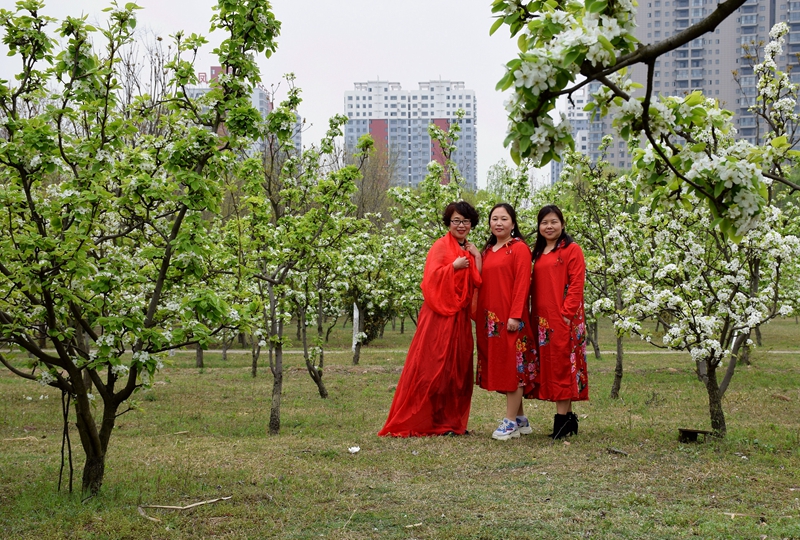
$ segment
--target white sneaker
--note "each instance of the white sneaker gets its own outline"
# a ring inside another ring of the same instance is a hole
[[[516,421],[520,434],[526,435],[531,434],[533,431],[526,416],[517,416]]]
[[[499,426],[492,434],[492,438],[496,440],[507,440],[513,438],[517,438],[520,436],[520,432],[517,426],[516,422],[504,418]]]

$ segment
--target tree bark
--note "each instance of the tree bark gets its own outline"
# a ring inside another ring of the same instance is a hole
[[[274,364],[275,368],[273,372],[274,376],[270,411],[269,430],[269,435],[275,435],[279,434],[281,422],[280,417],[282,386],[282,346],[279,342],[275,347],[275,359]]]
[[[596,320],[586,325],[587,331],[587,339],[592,346],[594,354],[596,359],[601,359],[601,351],[599,345],[599,341],[598,336],[599,332],[598,327],[598,321]]]
[[[322,378],[323,374],[323,370],[313,364],[309,351],[307,330],[304,324],[302,330],[302,338],[304,357],[305,363],[310,376],[317,386],[321,398],[325,399],[328,397],[328,393]],[[301,317],[305,318],[304,308],[300,308]]]
[[[365,326],[365,318],[358,307],[354,303],[354,315],[353,326],[354,330],[353,357],[353,365],[358,365],[360,360],[360,356],[362,345],[362,340],[357,337],[358,335],[363,334]]]
[[[251,374],[252,378],[256,378],[257,372],[258,361],[260,354],[260,347],[255,340],[251,348]]]
[[[722,406],[722,394],[718,385],[716,373],[716,365],[711,364],[717,360],[712,358],[705,361],[707,373],[707,379],[706,386],[709,402],[709,410],[712,430],[717,437],[724,438],[726,434],[726,425],[724,412]]]
[[[617,335],[616,340],[616,355],[615,374],[610,397],[613,399],[619,399],[619,391],[621,387],[621,383],[623,376],[623,358],[624,354],[623,347],[623,340],[622,336]]]
[[[204,368],[204,352],[200,344],[196,344],[196,368]]]
[[[405,317],[401,317],[400,320],[400,333],[401,335],[404,334],[405,328]]]

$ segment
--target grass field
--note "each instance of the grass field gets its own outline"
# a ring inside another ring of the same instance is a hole
[[[610,352],[600,360],[590,359],[591,401],[577,406],[581,433],[567,442],[553,442],[544,436],[552,425],[553,404],[525,402],[535,434],[502,443],[489,438],[504,410],[503,396],[475,389],[469,436],[404,439],[379,438],[375,435],[385,420],[410,337],[387,329],[385,337],[364,349],[360,366],[352,366],[347,346],[349,329],[336,329],[324,372],[331,398],[321,401],[297,354],[287,355],[281,435],[266,436],[272,379],[265,365],[255,380],[249,376],[249,355],[231,354],[225,363],[218,354],[206,353],[206,369],[195,369],[193,353],[177,356],[150,391],[139,394],[140,410],[122,416],[112,437],[102,493],[91,500],[56,491],[61,449],[60,393],[0,371],[0,537],[5,539],[376,538],[498,538],[800,538],[800,328],[793,319],[774,322],[764,329],[764,346],[754,353],[752,366],[739,368],[724,400],[728,426],[727,439],[680,445],[677,440],[678,427],[708,428],[706,392],[694,375],[687,354],[664,354],[636,340],[630,343],[620,400],[609,399],[614,360]],[[185,511],[145,509],[154,522],[138,514],[138,505],[185,505],[222,497],[232,498]],[[82,454],[74,427],[76,486],[80,485]],[[605,351],[613,349],[607,325],[601,332]]]

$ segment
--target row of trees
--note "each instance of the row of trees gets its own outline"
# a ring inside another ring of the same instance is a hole
[[[151,384],[170,350],[230,340],[237,333],[252,335],[252,375],[265,351],[273,383],[269,433],[279,433],[284,351],[290,319],[298,319],[306,368],[324,399],[325,320],[358,308],[357,349],[393,315],[414,317],[422,300],[418,286],[430,242],[446,231],[439,218],[446,202],[470,198],[484,217],[499,197],[519,207],[523,228],[534,230],[536,209],[544,202],[559,201],[572,217],[568,225],[588,252],[592,304],[597,312],[611,315],[620,331],[646,334],[644,322],[657,320],[667,329],[663,346],[690,349],[710,392],[712,424],[719,434],[725,433],[720,397],[752,329],[798,304],[786,296],[799,252],[788,190],[766,190],[768,202],[747,213],[747,228],[731,206],[712,204],[701,212],[698,191],[680,182],[669,188],[682,204],[666,202],[664,191],[641,179],[665,172],[654,148],[640,149],[633,174],[617,179],[603,163],[592,165],[579,155],[569,158],[564,182],[555,189],[531,193],[526,168],[495,167],[491,195],[463,194],[460,173],[449,158],[458,142],[458,123],[447,133],[432,125],[429,132],[443,149],[444,163],[433,163],[418,190],[391,189],[389,202],[370,193],[369,177],[381,175],[382,162],[369,138],[361,139],[355,156],[344,160],[335,143],[347,118],[334,116],[321,143],[297,155],[291,140],[300,93],[289,76],[287,98],[265,119],[250,105],[250,93],[260,79],[254,55],[272,55],[280,26],[265,0],[219,1],[211,25],[226,34],[216,53],[224,72],[204,96],[192,100],[187,88],[196,82],[193,58],[206,39],[177,33],[166,51],[155,44],[140,58],[134,37],[136,4],[109,7],[107,27],[98,29],[77,18],[66,18],[58,27],[61,48],[47,30],[55,21],[41,14],[41,1],[23,0],[14,12],[0,11],[5,43],[22,65],[14,82],[0,81],[0,201],[4,210],[0,222],[0,362],[15,375],[60,389],[72,408],[85,457],[82,490],[95,494],[102,484],[106,454],[117,417],[132,408],[134,392]],[[692,142],[695,176],[730,173],[717,165],[743,162],[724,115],[697,95],[663,100],[683,123],[669,125]],[[768,166],[783,167],[794,142],[776,133]],[[732,366],[719,386],[715,372],[724,360]],[[619,341],[617,390],[622,373],[622,349]],[[740,192],[723,185],[724,201]],[[472,234],[479,239],[487,234],[485,222]],[[763,77],[781,78],[775,70],[765,69]],[[607,110],[615,100],[597,97]]]

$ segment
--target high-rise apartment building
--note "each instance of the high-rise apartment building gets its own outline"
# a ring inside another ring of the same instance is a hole
[[[416,186],[426,176],[428,163],[433,160],[443,162],[442,149],[428,136],[428,124],[434,124],[446,130],[454,123],[459,123],[461,128],[457,149],[451,157],[464,177],[467,189],[477,190],[477,175],[476,100],[474,91],[467,89],[462,81],[439,81],[419,82],[419,89],[411,91],[403,90],[400,83],[376,80],[354,83],[354,90],[344,93],[344,111],[349,119],[345,129],[345,146],[348,152],[352,152],[359,138],[369,132],[377,146],[385,150],[394,170],[393,185]],[[464,119],[458,119],[455,112],[461,108],[465,111]]]
[[[253,90],[250,97],[252,106],[257,109],[264,119],[273,110],[274,105],[268,92],[263,86],[257,85]],[[199,84],[186,87],[188,97],[195,99],[209,92],[211,89],[208,84],[209,80],[206,73],[198,73]],[[293,132],[293,143],[295,152],[299,155],[302,151],[302,130],[303,120],[300,114],[296,112],[296,117],[295,128]],[[210,71],[211,75],[210,80],[213,81],[224,72],[222,66],[211,66]],[[263,141],[255,141],[253,147],[253,151],[258,151],[263,145]]]
[[[720,23],[715,30],[687,43],[656,60],[654,66],[653,93],[681,96],[697,90],[702,91],[706,97],[718,99],[721,107],[733,111],[737,136],[755,144],[767,133],[765,129],[747,109],[754,104],[757,93],[757,81],[753,71],[754,61],[747,57],[754,54],[763,59],[763,50],[757,50],[769,41],[769,32],[777,22],[786,22],[790,27],[783,54],[776,59],[778,68],[785,71],[792,65],[798,73],[791,75],[793,82],[800,82],[797,55],[800,51],[800,3],[783,0],[747,0],[736,12]],[[643,43],[658,43],[701,21],[715,10],[718,2],[714,0],[642,0],[638,4],[636,37]],[[594,162],[600,157],[597,147],[604,135],[613,133],[609,118],[589,122],[589,154]],[[631,167],[630,156],[624,142],[616,140],[606,156],[609,162],[622,170]],[[646,66],[636,64],[631,71],[632,78],[641,83],[646,82]],[[598,83],[588,85],[590,92],[596,91]],[[576,137],[576,148],[581,148]]]

